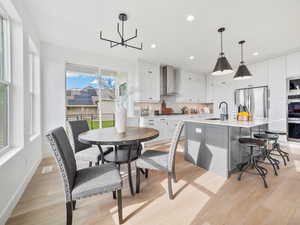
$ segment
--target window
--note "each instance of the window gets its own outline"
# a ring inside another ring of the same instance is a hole
[[[8,146],[9,142],[9,128],[9,90],[10,86],[9,73],[9,44],[8,39],[9,41],[8,21],[0,15],[0,150],[1,150]]]
[[[85,66],[68,63],[66,65],[66,121],[75,120],[87,120],[90,128],[95,129],[101,127],[110,127],[114,126],[114,107],[116,78],[112,76],[112,72],[107,71],[99,77],[99,70],[97,67]]]
[[[39,101],[38,103],[39,95],[39,57],[36,52],[37,52],[37,50],[31,38],[29,38],[29,50],[28,59],[29,87],[29,94],[30,122],[30,136],[32,136],[38,133],[39,129],[39,111],[38,113]]]

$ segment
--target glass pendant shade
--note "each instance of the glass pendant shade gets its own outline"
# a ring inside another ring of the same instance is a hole
[[[219,57],[212,73],[212,75],[218,76],[221,75],[225,75],[233,72],[232,68],[227,59],[224,55],[223,55]]]
[[[223,38],[222,34],[225,30],[225,28],[223,27],[221,28],[219,28],[218,31],[220,33],[221,41],[221,48],[220,55],[218,59],[216,64],[212,73],[212,75],[216,76],[225,75],[233,72],[233,70],[230,64],[224,54],[223,49]]]
[[[238,43],[241,45],[241,61],[238,69],[235,75],[234,76],[234,80],[238,80],[250,78],[252,77],[252,75],[245,64],[244,65],[243,56],[243,44],[246,42],[243,40]]]

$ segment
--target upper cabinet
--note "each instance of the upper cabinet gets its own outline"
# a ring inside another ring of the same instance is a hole
[[[268,61],[263,62],[250,65],[248,67],[252,75],[253,76],[249,79],[243,81],[242,79],[240,82],[241,83],[240,87],[253,86],[261,86],[268,85],[268,73],[269,68]]]
[[[286,69],[287,73],[286,74],[288,78],[291,77],[296,76],[300,76],[300,52],[295,53],[291,54],[286,57]]]
[[[286,57],[280,57],[270,60],[269,61],[269,83],[270,97],[269,102],[270,100],[269,109],[269,129],[286,131],[286,115],[287,109],[286,86]]]
[[[180,71],[178,78],[177,86],[177,90],[178,96],[177,94],[176,101],[178,102],[187,103],[191,102],[192,103],[197,103],[206,102],[206,79],[205,75],[189,73],[190,72]]]
[[[286,72],[285,67],[286,69],[285,57],[280,57],[273,59],[269,60],[269,80],[270,98],[273,99],[278,99],[282,100],[282,101],[286,99]]]
[[[209,103],[213,103],[214,101],[214,80],[212,75],[206,75],[206,101]]]
[[[158,64],[148,62],[140,60],[138,61],[137,70],[137,101],[154,102],[159,102],[160,100],[160,65]]]

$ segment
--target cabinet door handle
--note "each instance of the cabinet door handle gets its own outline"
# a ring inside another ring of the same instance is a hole
[[[153,99],[151,97],[148,99]]]

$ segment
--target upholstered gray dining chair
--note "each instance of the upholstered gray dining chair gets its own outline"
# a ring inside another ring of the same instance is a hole
[[[119,171],[113,164],[103,164],[95,167],[91,167],[77,170],[76,163],[72,148],[66,133],[63,127],[60,127],[53,130],[46,135],[47,138],[59,168],[64,185],[66,205],[66,213],[67,217],[66,224],[71,225],[72,221],[73,210],[75,210],[76,200],[94,195],[108,192],[112,192],[117,195],[119,221],[120,225],[123,221],[122,216],[122,195],[121,190],[122,186],[122,182]]]
[[[89,130],[89,128],[88,124],[86,120],[78,120],[76,121],[68,121],[67,124],[67,132],[74,152],[76,161],[77,160],[84,161],[88,161],[89,163],[89,168],[93,165],[99,165],[99,160],[100,162],[102,156],[98,146],[94,146],[80,142],[78,139],[79,134],[80,134]],[[112,147],[103,146],[102,148],[103,152],[104,155],[110,153],[108,152],[114,151]]]
[[[164,152],[153,150],[147,150],[141,154],[139,158],[136,162],[137,171],[136,172],[136,193],[139,193],[140,189],[140,173],[141,169],[145,169],[165,171],[168,173],[168,186],[169,198],[173,200],[172,183],[172,177],[174,182],[176,182],[175,169],[175,160],[176,152],[179,140],[184,126],[184,121],[183,123],[182,121],[177,124],[172,140],[169,152]]]

